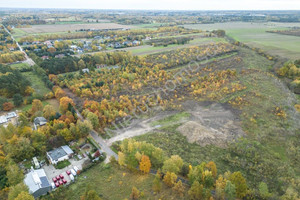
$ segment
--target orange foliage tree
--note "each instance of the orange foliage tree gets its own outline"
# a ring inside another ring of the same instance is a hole
[[[151,168],[151,162],[148,156],[144,155],[143,154],[140,162],[139,165],[140,170],[145,173],[149,173]]]

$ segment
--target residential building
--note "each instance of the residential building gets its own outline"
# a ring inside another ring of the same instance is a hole
[[[46,175],[44,170],[42,169],[35,170],[32,168],[30,172],[27,174],[25,176],[24,182],[27,186],[29,190],[29,193],[33,195],[35,199],[36,198],[37,198],[50,192],[52,188],[48,179]]]
[[[42,126],[44,126],[47,122],[47,120],[43,117],[36,117],[34,120],[34,129],[37,130],[37,127]]]
[[[89,73],[89,69],[87,68],[85,68],[81,70],[83,71],[81,72],[85,73]]]
[[[67,160],[72,157],[74,153],[70,148],[69,146],[65,145],[66,146],[62,146],[51,151],[47,152],[47,157],[49,161],[49,163],[54,164],[56,164],[61,161],[66,160]]]

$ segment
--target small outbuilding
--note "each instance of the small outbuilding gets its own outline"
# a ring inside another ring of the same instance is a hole
[[[47,120],[43,117],[36,117],[34,120],[34,127],[36,131],[37,129],[37,127],[40,126],[44,126],[47,122]]]

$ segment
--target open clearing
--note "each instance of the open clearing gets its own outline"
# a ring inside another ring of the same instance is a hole
[[[81,29],[116,29],[127,28],[131,28],[131,26],[122,25],[114,23],[95,23],[91,24],[65,24],[45,25],[33,25],[32,27],[28,28],[20,28],[19,30],[23,31],[26,33],[36,34],[37,33],[47,33],[60,32],[75,31]]]
[[[31,86],[35,91],[35,93],[41,96],[43,96],[48,93],[52,91],[45,85],[45,84],[38,75],[37,75],[33,72],[23,72],[22,75],[24,75],[27,79],[28,80],[31,82]]]
[[[221,29],[225,30],[227,35],[241,42],[245,43],[250,46],[255,47],[261,48],[269,53],[273,55],[279,55],[279,56],[291,59],[295,59],[299,58],[300,48],[300,42],[299,37],[296,36],[282,35],[274,33],[269,33],[265,31],[288,29],[287,28],[291,27],[300,27],[300,23],[257,23],[235,22],[231,22],[229,23],[203,24],[193,25],[185,25],[186,28],[192,28],[206,30],[210,30]]]
[[[52,199],[79,200],[82,195],[86,192],[87,188],[90,190],[95,190],[102,199],[118,200],[123,199],[130,199],[131,190],[134,185],[139,191],[144,193],[144,197],[142,196],[138,199],[165,199],[166,197],[171,200],[174,199],[187,199],[187,196],[181,197],[173,193],[172,189],[168,188],[163,183],[161,192],[157,194],[153,193],[152,186],[154,178],[154,175],[149,174],[143,175],[139,173],[135,173],[119,166],[109,164],[107,165],[100,164],[82,173],[75,182],[66,187],[59,188],[58,192],[55,192],[48,196],[42,197],[43,200],[47,199],[48,200]]]

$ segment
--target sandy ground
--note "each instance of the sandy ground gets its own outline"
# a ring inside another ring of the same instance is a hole
[[[21,28],[21,30],[26,32],[27,33],[45,33],[58,32],[75,31],[81,29],[116,29],[127,28],[131,28],[130,26],[122,25],[114,23],[96,23],[92,24],[66,24],[46,25],[33,25],[32,27],[28,28]]]
[[[177,131],[184,135],[190,143],[196,143],[202,146],[213,144],[224,148],[227,144],[244,135],[244,133],[241,128],[239,119],[234,111],[230,108],[228,106],[215,103],[207,102],[186,101],[182,104],[185,111],[191,114],[190,118],[172,122],[162,125],[164,126],[168,126],[176,124],[183,124],[178,127]],[[161,128],[161,125],[152,126],[150,123],[167,117],[173,115],[179,111],[166,111],[157,113],[155,116],[147,119],[137,119],[132,121],[131,125],[126,128],[120,129],[116,131],[116,135],[105,142],[111,146],[114,142],[137,136],[142,135],[155,130]]]

